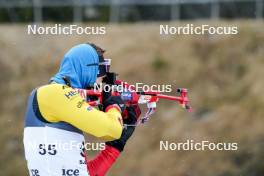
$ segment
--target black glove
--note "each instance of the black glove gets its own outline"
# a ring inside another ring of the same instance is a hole
[[[106,145],[111,146],[115,148],[121,152],[122,152],[127,141],[131,136],[133,133],[135,129],[136,121],[137,123],[137,118],[136,113],[133,107],[127,107],[126,109],[128,113],[128,118],[123,120],[124,126],[120,139],[119,139],[112,141],[106,142]]]
[[[103,103],[103,108],[104,112],[106,110],[108,106],[116,104],[117,105],[118,105],[121,111],[122,114],[125,109],[125,105],[124,102],[121,98],[120,96],[111,96],[107,98]]]

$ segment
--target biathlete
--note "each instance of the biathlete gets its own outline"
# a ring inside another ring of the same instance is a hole
[[[107,72],[109,68],[103,55],[104,50],[93,44],[86,43],[78,45],[70,49],[65,55],[61,63],[60,68],[57,74],[51,78],[49,84],[34,89],[29,96],[25,118],[24,138],[23,139],[25,152],[25,156],[30,176],[104,176],[123,150],[126,143],[135,130],[135,124],[140,113],[138,106],[130,107],[126,107],[120,96],[109,96],[104,98],[102,111],[88,105],[85,99],[80,94],[78,89],[85,89],[97,82],[100,82]],[[107,141],[104,149],[92,160],[87,160],[84,148],[84,132]],[[126,109],[129,117],[123,120],[122,113]],[[126,128],[122,128],[124,124],[129,124]],[[74,144],[81,144],[75,146]]]

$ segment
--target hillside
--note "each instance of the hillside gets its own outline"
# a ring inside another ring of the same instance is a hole
[[[152,23],[148,24],[138,23],[107,26],[107,34],[103,36],[35,36],[26,34],[26,25],[0,25],[0,45],[1,49],[0,58],[0,95],[2,99],[0,103],[0,141],[2,148],[0,159],[0,175],[6,176],[27,175],[26,164],[24,159],[22,138],[23,132],[23,119],[27,98],[31,90],[36,87],[47,83],[50,77],[57,71],[60,60],[68,49],[76,44],[87,42],[93,42],[107,49],[106,56],[113,59],[113,69],[120,74],[120,78],[132,83],[141,82],[149,84],[171,84],[175,87],[184,87],[189,88],[191,103],[194,108],[194,113],[187,113],[176,104],[169,102],[161,101],[156,114],[148,124],[139,127],[127,146],[123,154],[108,175],[139,176],[158,176],[162,175],[171,176],[238,176],[257,176],[264,175],[264,132],[263,128],[264,106],[264,77],[264,23],[253,21],[238,21],[236,22],[221,22],[221,24],[239,25],[239,34],[232,36],[185,36],[159,36],[159,24]],[[160,140],[175,142],[185,142],[188,138],[195,141],[208,140],[212,142],[238,142],[238,151],[159,151]],[[88,139],[95,140],[89,136]],[[204,22],[194,22],[199,24]]]

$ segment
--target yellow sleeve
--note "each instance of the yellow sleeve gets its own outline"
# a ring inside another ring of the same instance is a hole
[[[59,84],[51,84],[44,86],[40,87],[37,91],[37,98],[39,106],[40,111],[42,115],[47,121],[52,122],[56,122],[63,121],[68,123],[85,132],[95,136],[109,140],[119,139],[121,135],[122,131],[122,120],[120,112],[116,109],[112,108],[107,112],[103,112],[96,109],[87,104],[82,98],[79,94],[78,91],[66,86]]]

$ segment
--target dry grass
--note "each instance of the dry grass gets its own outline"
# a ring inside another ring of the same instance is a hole
[[[235,36],[176,36],[166,37],[158,35],[158,24],[109,25],[106,36],[27,36],[25,26],[0,26],[0,43],[1,49],[0,58],[1,82],[0,87],[2,100],[0,104],[1,115],[0,119],[2,151],[0,157],[0,175],[26,175],[26,167],[23,155],[22,135],[23,131],[23,117],[27,97],[32,88],[47,83],[48,79],[56,72],[59,62],[65,52],[73,45],[89,41],[100,44],[108,50],[107,55],[113,59],[113,69],[120,73],[121,78],[134,83],[138,80],[147,83],[167,83],[189,88],[192,104],[195,108],[194,113],[190,114],[185,112],[172,103],[166,102],[161,102],[157,114],[146,126],[139,127],[127,146],[125,151],[111,170],[109,175],[146,176],[164,175],[191,176],[233,176],[237,175],[254,176],[264,175],[264,158],[263,154],[264,140],[263,121],[264,113],[264,95],[263,91],[264,83],[263,79],[264,71],[264,26],[263,22],[239,21],[235,23],[240,27],[240,33]],[[213,141],[238,142],[239,151],[159,151],[159,140],[167,140],[174,142],[184,141],[191,138],[196,141],[207,140]],[[231,25],[235,22],[220,22]]]

